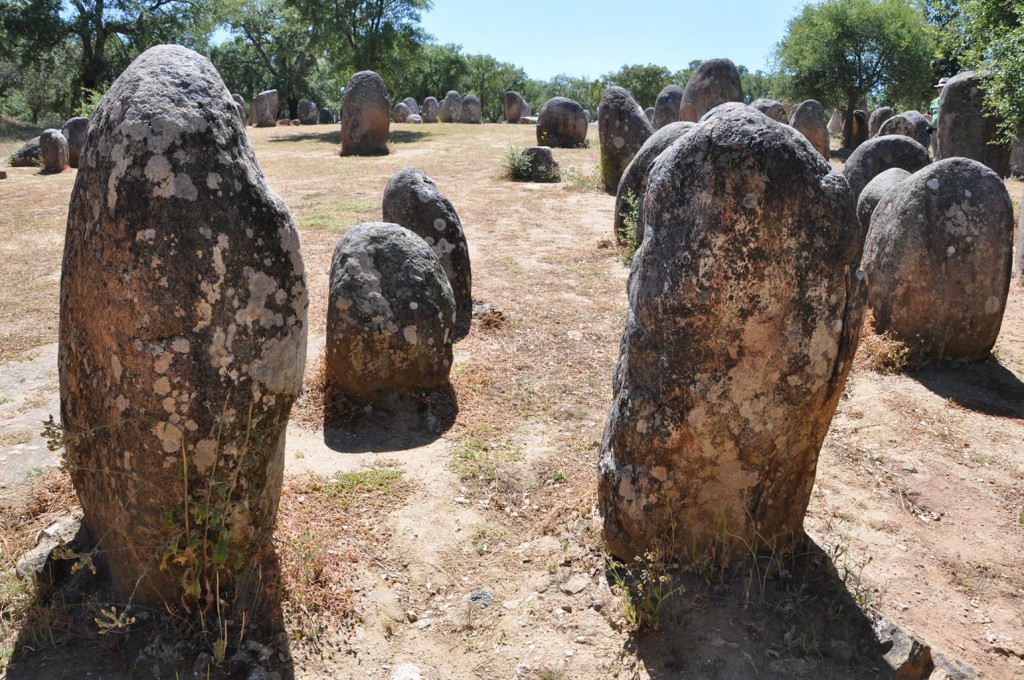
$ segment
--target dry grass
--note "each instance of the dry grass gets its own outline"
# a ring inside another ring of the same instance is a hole
[[[896,339],[890,331],[880,334],[876,331],[873,311],[867,308],[859,345],[854,362],[854,367],[871,370],[883,374],[897,374],[912,371],[924,365],[928,360],[927,353],[922,345]]]

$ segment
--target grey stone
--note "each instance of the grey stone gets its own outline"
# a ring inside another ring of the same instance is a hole
[[[409,108],[410,115],[419,114],[420,110],[418,102],[412,97],[407,97],[401,101]]]
[[[28,141],[21,147],[13,153],[10,161],[12,167],[32,167],[40,165],[42,161],[42,153],[40,145],[40,137],[37,136]]]
[[[390,132],[389,119],[389,107],[386,88],[380,76],[372,71],[361,71],[351,77],[346,87],[342,107],[342,132],[341,155],[371,156],[388,154],[387,144]]]
[[[273,89],[261,92],[253,99],[251,106],[251,116],[256,127],[272,127],[276,126],[279,112],[279,97],[276,89]]]
[[[879,173],[863,188],[858,199],[857,207],[858,219],[865,230],[869,228],[871,216],[880,201],[889,191],[912,174],[901,167],[893,167]]]
[[[406,122],[411,112],[408,106],[403,102],[399,102],[392,108],[391,115],[391,120],[396,123],[402,123]]]
[[[830,143],[828,127],[828,120],[824,109],[818,100],[806,100],[795,107],[792,113],[789,124],[809,140],[815,150],[827,160],[830,156]]]
[[[301,125],[314,125],[318,123],[318,118],[319,110],[316,104],[312,101],[306,100],[301,103],[298,110],[298,120]]]
[[[248,121],[246,110],[246,103],[244,98],[239,94],[236,93],[231,95],[236,104],[236,110],[239,115],[240,119],[244,122]]]
[[[980,163],[963,157],[940,160],[914,173],[885,195],[873,212],[862,263],[869,282],[869,306],[873,309],[877,332],[891,331],[898,339],[919,340],[944,357],[975,361],[987,358],[999,332],[1010,282],[1013,223],[1012,203],[1000,176]]]
[[[88,130],[89,119],[85,117],[76,117],[68,120],[62,125],[61,132],[68,142],[68,163],[70,167],[77,168],[79,164],[80,155],[86,139]]]
[[[585,590],[591,585],[591,579],[587,576],[582,574],[578,574],[571,577],[558,588],[565,594],[575,595]]]
[[[910,138],[900,135],[889,135],[872,138],[863,144],[848,157],[842,172],[849,182],[855,201],[868,183],[882,171],[897,167],[913,173],[928,165],[930,161],[927,149]]]
[[[671,123],[679,122],[679,114],[683,91],[681,87],[677,85],[671,84],[662,89],[657,96],[654,108],[654,113],[653,126],[655,130],[659,129]]]
[[[712,545],[740,557],[754,550],[783,550],[802,536],[803,518],[813,486],[818,453],[844,385],[859,338],[864,308],[864,282],[858,267],[863,239],[847,182],[794,133],[741,103],[720,105],[658,157],[651,170],[645,204],[646,236],[634,259],[628,282],[629,307],[613,384],[613,401],[601,448],[598,496],[608,550],[626,561],[672,537],[667,554],[692,554]],[[719,536],[723,525],[738,539],[723,546]]]
[[[318,118],[319,124],[332,124],[336,122],[335,117],[333,113],[330,109],[326,108],[321,108],[319,111]]]
[[[411,124],[422,124],[423,122],[422,116],[418,114],[410,114],[407,118],[405,122]]]
[[[538,145],[556,148],[575,148],[583,146],[586,140],[588,121],[585,111],[576,101],[563,97],[554,97],[545,102],[539,112],[536,132]]]
[[[388,399],[392,395],[402,395],[446,386],[452,362],[452,346],[456,317],[451,286],[437,257],[420,236],[397,224],[372,222],[354,226],[340,240],[333,254],[330,275],[326,340],[327,363],[331,380],[344,392],[355,399],[372,403]]]
[[[512,91],[505,92],[504,103],[504,114],[506,123],[518,124],[522,117],[531,115],[531,110],[529,105],[519,92]]]
[[[421,114],[423,118],[423,123],[436,123],[438,118],[439,106],[437,99],[433,97],[427,97],[424,101]]]
[[[929,680],[935,666],[932,659],[930,647],[919,639],[910,635],[883,616],[876,613],[874,629],[884,660],[891,670],[894,680]]]
[[[560,167],[555,159],[551,148],[544,146],[532,146],[524,149],[523,153],[530,158],[530,174],[527,181],[543,183],[560,182]]]
[[[469,124],[480,124],[482,115],[482,106],[480,100],[476,95],[471,94],[467,94],[462,97],[461,114],[460,119],[462,123]]]
[[[273,529],[282,481],[285,435],[289,409],[301,389],[305,360],[308,300],[298,234],[286,206],[266,184],[231,96],[209,60],[184,47],[164,45],[146,50],[116,79],[93,114],[69,208],[61,284],[61,315],[58,357],[62,424],[75,435],[66,448],[73,482],[84,512],[84,523],[108,556],[116,595],[149,605],[182,601],[183,567],[175,560],[161,566],[161,558],[180,531],[186,505],[207,503],[214,487],[235,489],[217,508],[224,512],[230,537],[227,547],[237,566],[220,574],[220,588],[232,588],[234,575],[247,573],[264,555]],[[189,461],[186,497],[181,457]]]
[[[460,335],[468,331],[472,313],[472,275],[467,240],[455,208],[431,179],[412,166],[407,166],[389,179],[384,190],[382,204],[383,221],[400,225],[421,237],[436,255],[447,277],[453,294],[457,317],[457,327]]]
[[[439,106],[437,117],[440,122],[447,123],[456,123],[461,122],[462,116],[462,97],[458,92],[453,90],[446,93],[445,97]]]
[[[907,113],[899,114],[888,119],[881,125],[878,136],[902,135],[914,140],[926,148],[930,142],[930,133],[931,127],[919,113],[920,121],[924,122],[924,130],[920,127],[916,119]]]
[[[770,118],[780,123],[788,124],[789,118],[784,105],[776,100],[766,99],[759,99],[751,102],[750,106],[756,109]]]
[[[40,147],[43,164],[43,172],[50,173],[59,173],[67,169],[69,162],[69,152],[68,141],[59,130],[50,128],[43,131],[40,136]]]
[[[743,94],[739,73],[734,63],[730,59],[717,58],[703,62],[693,73],[684,90],[681,98],[679,120],[684,121],[696,122],[707,112],[721,104],[728,102],[743,102]]]
[[[994,170],[1001,177],[1008,175],[1010,150],[1009,144],[996,143],[1000,118],[986,113],[984,109],[984,93],[981,87],[981,78],[972,71],[967,71],[950,78],[940,97],[938,133],[938,158],[964,157],[979,161]]]
[[[478,589],[471,592],[468,596],[468,601],[473,604],[477,604],[481,609],[489,607],[493,604],[493,597],[486,589]]]
[[[890,107],[884,106],[876,109],[872,112],[868,121],[868,133],[869,137],[874,137],[878,135],[882,125],[886,121],[896,115],[896,111]]]
[[[649,123],[653,124],[654,116],[654,111],[655,113],[654,107],[648,107],[643,110],[644,115]]]
[[[653,132],[650,122],[643,111],[629,92],[617,85],[606,88],[601,98],[598,110],[598,130],[601,153],[601,172],[605,191],[614,194],[625,169],[636,154]]]
[[[853,120],[850,144],[850,149],[855,150],[869,138],[869,122],[866,111],[856,109],[853,113]]]

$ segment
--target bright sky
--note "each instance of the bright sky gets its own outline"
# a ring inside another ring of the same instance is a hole
[[[619,69],[624,64],[654,64],[666,66],[673,71],[684,68],[691,60],[725,57],[754,71],[768,67],[773,46],[782,38],[787,22],[805,3],[798,0],[514,0],[433,0],[433,9],[422,15],[422,26],[440,42],[461,44],[466,54],[484,53],[524,68],[530,78],[547,79],[558,74],[594,77]]]

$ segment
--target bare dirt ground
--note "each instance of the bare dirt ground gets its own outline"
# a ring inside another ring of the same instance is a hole
[[[387,158],[339,158],[337,127],[249,129],[260,164],[299,224],[311,295],[308,391],[293,411],[278,541],[283,573],[282,634],[266,643],[277,656],[276,673],[285,678],[885,678],[894,674],[866,641],[876,610],[948,658],[974,667],[951,677],[1024,678],[1024,357],[1024,289],[1014,284],[993,359],[977,365],[933,364],[909,375],[882,375],[859,365],[853,371],[822,451],[806,526],[809,539],[797,552],[727,566],[710,557],[680,574],[671,565],[635,575],[654,594],[623,599],[611,589],[629,578],[624,567],[607,570],[595,508],[596,461],[625,312],[626,269],[611,241],[613,199],[594,187],[597,148],[554,151],[568,179],[555,185],[512,184],[501,179],[501,157],[509,144],[532,145],[534,129],[527,126],[397,125]],[[459,410],[453,426],[438,436],[411,422],[367,420],[354,429],[324,427],[320,364],[329,259],[340,234],[357,222],[380,218],[380,199],[387,177],[410,163],[433,178],[459,211],[471,249],[475,299],[500,306],[503,318],[475,325],[458,345],[452,378]],[[60,262],[67,204],[75,172],[43,177],[34,169],[8,168],[9,178],[0,183],[0,512],[0,567],[8,569],[20,556],[27,527],[34,536],[73,500],[60,474],[43,471],[59,462],[38,433],[47,414],[57,413],[55,351]],[[0,592],[0,662],[9,678],[207,677],[202,661],[177,676],[159,665],[143,625],[106,636],[86,625],[43,627],[16,612],[31,597],[8,574]],[[337,484],[351,478],[374,483],[341,496]],[[1007,182],[1016,201],[1023,187]],[[226,662],[211,669],[231,676]],[[0,153],[18,146],[5,138]]]

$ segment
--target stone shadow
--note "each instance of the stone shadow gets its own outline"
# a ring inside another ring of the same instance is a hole
[[[323,413],[324,444],[331,450],[342,453],[357,453],[402,451],[427,445],[436,441],[454,425],[458,412],[458,406],[455,392],[450,384],[444,388],[401,396],[392,396],[379,403],[369,404],[354,402],[331,388],[325,393]]]
[[[217,607],[207,603],[202,612],[195,601],[189,611],[180,603],[166,603],[162,608],[125,604],[114,597],[106,557],[98,550],[87,530],[81,527],[67,546],[75,555],[63,560],[52,555],[38,565],[38,578],[29,613],[16,638],[5,678],[9,680],[78,680],[89,676],[109,680],[164,680],[168,678],[200,677],[211,680],[253,677],[295,678],[281,604],[285,589],[281,582],[277,554],[273,549],[258,568],[240,577],[234,591],[220,593],[224,616],[218,623]],[[227,646],[222,660],[215,660],[213,651],[226,624]]]
[[[268,140],[271,143],[291,142],[302,141],[314,141],[328,143],[341,146],[341,136],[340,125],[331,125],[329,131],[310,131],[302,134],[283,137],[273,137]]]
[[[987,415],[1006,418],[1024,419],[1024,381],[993,357],[985,361],[972,364],[945,363],[928,365],[908,375],[932,392],[963,408]]]
[[[870,608],[871,593],[862,586],[842,547],[826,552],[808,537],[789,555],[749,556],[739,564],[721,565],[721,558],[704,560],[671,575],[672,596],[657,597],[669,588],[656,582],[663,573],[657,567],[644,573],[638,563],[624,579],[624,567],[606,573],[613,591],[630,582],[633,603],[642,610],[646,605],[654,623],[633,634],[623,654],[624,660],[635,654],[653,680],[702,679],[754,680],[787,679],[812,680],[926,678],[934,667],[974,670],[938,654]]]
[[[389,137],[389,143],[396,144],[413,143],[432,136],[431,131],[413,130],[391,130]]]

